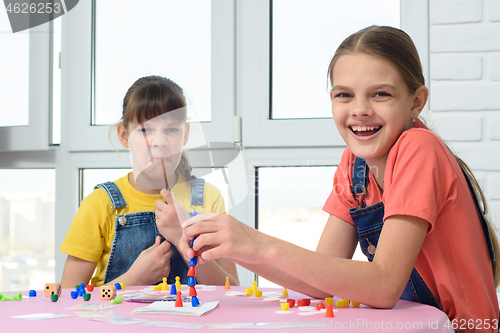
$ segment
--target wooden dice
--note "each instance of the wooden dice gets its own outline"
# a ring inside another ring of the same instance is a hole
[[[117,293],[116,288],[115,286],[101,286],[100,293],[101,299],[104,300],[110,300],[115,299]]]
[[[44,289],[44,293],[46,297],[51,297],[51,295],[56,294],[57,294],[59,298],[61,295],[62,289],[60,283],[46,283]]]

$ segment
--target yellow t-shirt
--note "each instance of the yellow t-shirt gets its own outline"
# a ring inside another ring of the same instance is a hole
[[[145,211],[156,211],[155,200],[164,200],[160,194],[154,195],[142,193],[133,188],[126,175],[114,182],[120,190],[127,204],[126,208],[113,209],[109,197],[101,187],[95,190],[83,200],[78,210],[66,236],[61,246],[60,251],[69,255],[85,260],[97,263],[96,271],[90,282],[97,287],[103,284],[106,269],[115,233],[115,215],[119,215]],[[224,200],[219,189],[209,183],[205,183],[204,200],[206,205],[202,212],[226,213]],[[177,200],[189,211],[193,211],[189,205],[191,197],[191,188],[180,175],[180,179],[171,190]],[[195,206],[197,211],[199,212],[199,206]]]

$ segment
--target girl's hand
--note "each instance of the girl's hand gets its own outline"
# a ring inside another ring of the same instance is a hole
[[[226,258],[236,261],[256,264],[265,261],[266,248],[266,244],[272,237],[264,234],[226,214],[203,213],[196,216],[183,223],[184,237],[189,240],[193,239],[195,235],[199,235],[193,243],[193,248],[188,248],[186,254],[189,258],[193,257],[195,250],[199,252],[198,260],[201,264],[206,261],[221,258]]]
[[[176,200],[174,194],[166,190],[161,190],[161,193],[165,200],[166,201],[158,200],[155,203],[156,208],[155,212],[156,218],[156,224],[158,229],[165,239],[172,243],[177,247],[179,240],[182,235],[182,231],[180,224],[187,220],[189,218],[189,214],[185,208]]]
[[[157,236],[155,243],[149,248],[141,252],[141,253],[132,265],[130,269],[123,275],[128,275],[126,280],[133,281],[131,285],[150,285],[156,283],[169,275],[170,271],[170,259],[173,253],[169,242],[165,241],[161,244],[161,237]]]

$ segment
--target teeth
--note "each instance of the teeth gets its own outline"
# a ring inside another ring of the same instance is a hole
[[[353,131],[365,131],[378,129],[381,127],[379,126],[353,126],[355,125],[351,126],[351,127]]]

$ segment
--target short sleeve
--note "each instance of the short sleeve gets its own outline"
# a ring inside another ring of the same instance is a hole
[[[347,147],[342,156],[341,161],[337,169],[333,178],[333,188],[323,208],[324,211],[341,219],[344,221],[354,225],[354,223],[349,213],[349,209],[356,207],[355,200],[351,192],[351,168],[353,156],[350,150]]]
[[[104,238],[102,227],[106,224],[103,220],[108,213],[105,206],[99,196],[99,192],[105,196],[103,189],[97,189],[83,200],[79,208],[64,240],[61,246],[60,251],[69,255],[85,260],[93,262],[98,262],[102,255]],[[96,212],[103,210],[101,213]]]
[[[384,192],[383,199],[385,210],[384,222],[389,216],[401,215],[415,216],[430,222],[429,233],[434,228],[437,217],[451,207],[456,202],[457,174],[457,167],[459,172],[460,168],[453,155],[439,137],[428,130],[420,129],[413,129],[402,134],[389,153],[384,176]]]

